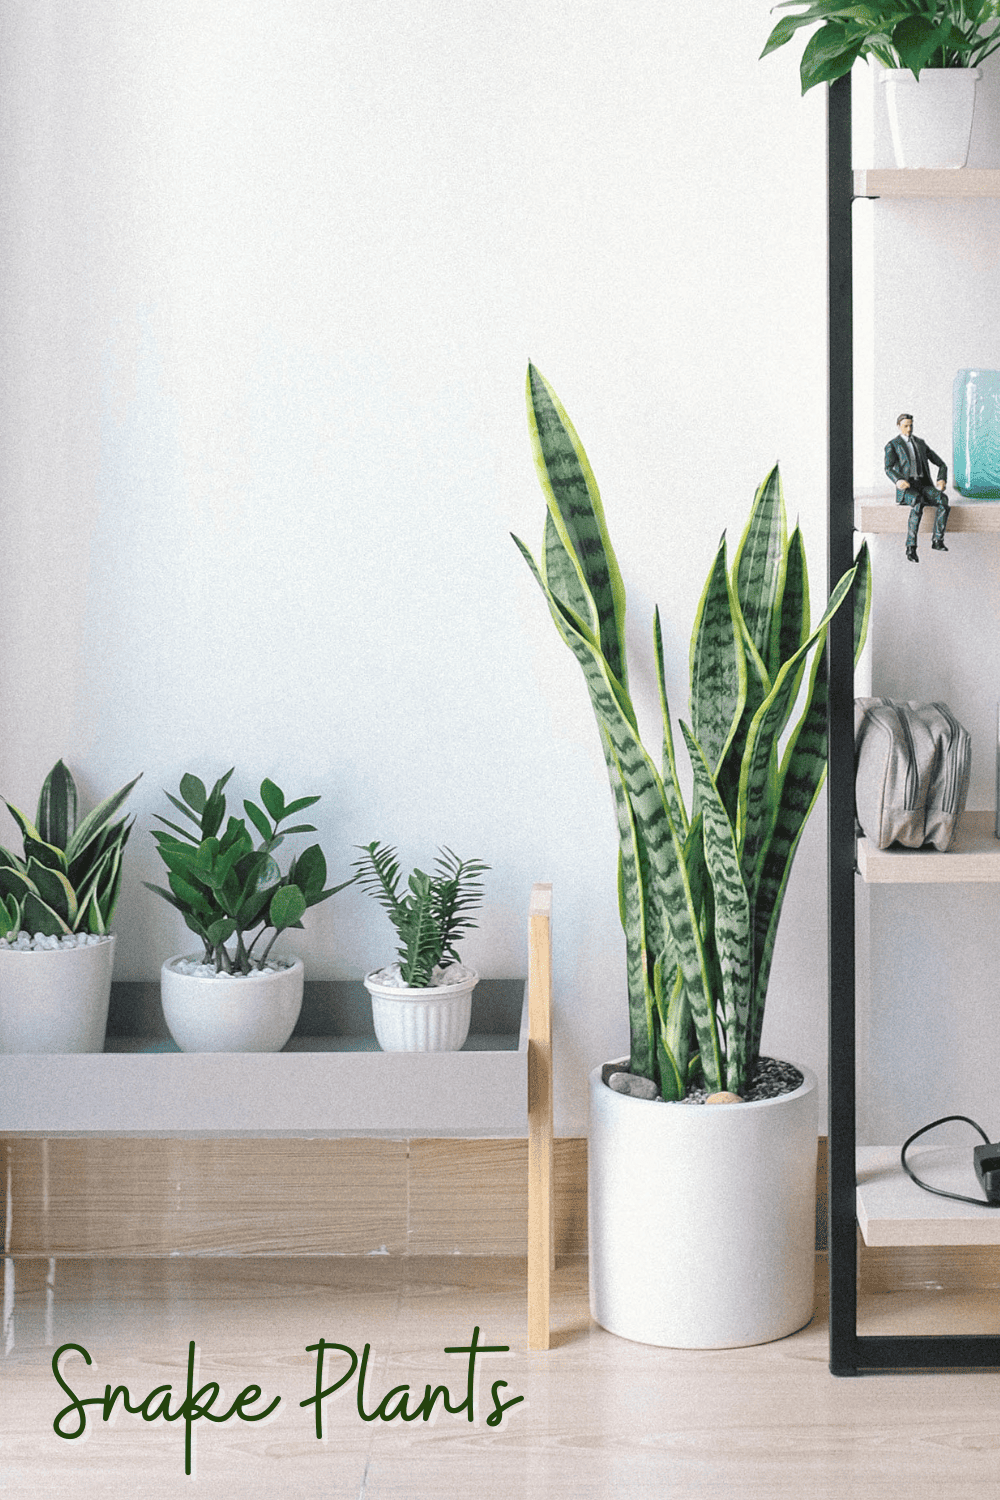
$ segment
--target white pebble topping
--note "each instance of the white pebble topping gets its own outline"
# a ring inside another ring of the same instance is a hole
[[[30,934],[24,931],[19,931],[0,938],[0,949],[7,949],[15,951],[45,951],[90,946],[110,941],[110,935],[102,935],[87,933],[75,933],[47,936],[40,933]]]

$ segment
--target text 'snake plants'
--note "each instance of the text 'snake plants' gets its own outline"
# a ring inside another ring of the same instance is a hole
[[[730,567],[722,536],[698,606],[691,643],[689,721],[679,724],[692,772],[691,806],[682,794],[666,688],[659,611],[654,614],[653,644],[662,718],[662,758],[655,760],[642,743],[629,690],[625,642],[625,588],[607,530],[601,498],[582,445],[554,391],[533,366],[528,367],[528,412],[536,466],[548,505],[540,561],[514,538],[546,598],[556,629],[584,671],[612,787],[619,836],[618,897],[625,937],[630,1038],[630,1071],[654,1080],[665,1100],[683,1097],[691,1083],[743,1095],[758,1059],[769,975],[782,904],[800,835],[821,790],[827,767],[827,676],[825,644],[829,621],[854,592],[856,650],[861,650],[871,597],[867,549],[837,584],[817,624],[811,625],[805,549],[798,527],[788,536],[778,467],[761,483]]]
[[[204,944],[204,962],[220,973],[248,973],[264,967],[276,939],[289,928],[301,928],[304,912],[353,883],[355,876],[327,890],[327,862],[318,844],[312,844],[292,859],[283,875],[273,854],[288,836],[316,831],[313,824],[301,823],[283,827],[287,820],[320,800],[318,796],[308,796],[286,803],[283,791],[267,778],[260,785],[261,805],[244,799],[244,810],[258,837],[256,843],[245,819],[227,815],[225,789],[234,769],[229,770],[209,791],[198,777],[189,773],[181,778],[179,796],[165,795],[186,821],[183,826],[157,815],[166,828],[152,831],[167,870],[168,889],[145,882],[182,914],[185,922]],[[265,938],[267,942],[258,955],[254,950]]]

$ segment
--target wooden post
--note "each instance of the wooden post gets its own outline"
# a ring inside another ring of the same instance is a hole
[[[551,1018],[551,884],[535,884],[532,889],[529,916],[528,1151],[528,1349],[550,1348],[550,1274],[554,1265],[553,1122]]]

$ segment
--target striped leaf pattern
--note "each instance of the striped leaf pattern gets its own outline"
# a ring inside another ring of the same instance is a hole
[[[600,495],[585,452],[568,417],[551,387],[534,367],[529,365],[527,382],[529,419],[536,467],[548,500],[551,515],[568,554],[576,561],[581,581],[593,601],[601,650],[613,674],[626,685],[626,667],[624,632],[625,596],[621,576],[607,532]]]
[[[777,738],[787,721],[793,701],[791,694],[799,661],[825,634],[826,625],[847,596],[853,583],[855,569],[851,569],[839,582],[817,627],[795,654],[782,665],[773,689],[756,715],[747,738],[741,774],[739,801],[739,826],[741,830],[741,866],[748,889],[754,887],[757,861],[768,833],[776,800],[774,753]]]
[[[717,792],[704,752],[687,726],[681,725],[691,761],[703,820],[705,861],[714,896],[714,935],[723,993],[723,1010],[726,1039],[726,1075],[741,1076],[746,1066],[747,1027],[750,1014],[753,978],[750,903],[741,873],[740,862],[732,826]]]
[[[690,651],[690,707],[693,731],[714,773],[720,764],[739,723],[747,695],[747,672],[739,621],[734,611],[727,570],[726,545],[723,537],[697,610]]]
[[[616,693],[607,664],[599,650],[564,618],[562,634],[582,667],[598,722],[613,746],[637,824],[641,826],[652,878],[656,884],[660,911],[687,987],[706,1079],[713,1088],[721,1088],[722,1062],[714,1009],[703,948],[678,837],[667,812],[661,781]],[[542,590],[549,592],[529,552],[519,545]],[[550,609],[558,609],[558,602],[549,596]]]
[[[528,368],[528,407],[536,463],[548,504],[541,568],[521,541],[514,539],[547,599],[556,628],[583,670],[601,736],[617,818],[619,907],[626,938],[632,1069],[658,1081],[663,1098],[677,1098],[700,1071],[708,1088],[743,1092],[757,1059],[774,944],[794,854],[825,777],[827,681],[824,649],[828,623],[853,588],[856,652],[864,639],[870,605],[871,571],[867,548],[836,586],[816,627],[811,627],[806,553],[798,526],[788,537],[780,476],[776,466],[760,486],[729,573],[724,540],[716,552],[698,608],[689,655],[691,727],[681,726],[694,776],[694,808],[689,822],[677,770],[658,610],[654,620],[654,652],[663,728],[662,778],[642,745],[627,684],[624,642],[624,593],[597,490],[584,450],[554,393],[533,367]],[[778,746],[798,700],[803,704],[779,765]]]
[[[780,604],[785,574],[786,525],[784,503],[779,471],[775,465],[757,490],[748,523],[738,546],[734,561],[734,577],[736,593],[751,642],[772,681],[779,664],[777,659]]]
[[[685,807],[678,777],[670,711],[666,692],[662,634],[658,606],[654,612],[654,650],[662,725],[663,769],[662,774],[665,794],[669,812],[675,826],[686,833],[689,826],[689,821]]]

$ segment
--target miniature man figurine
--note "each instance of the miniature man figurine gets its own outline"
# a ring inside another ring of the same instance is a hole
[[[936,509],[932,538],[932,550],[948,551],[943,540],[950,508],[946,493],[947,467],[943,460],[920,438],[913,435],[913,416],[903,412],[897,420],[900,436],[892,438],[885,446],[885,472],[896,486],[897,504],[908,504],[910,508],[906,541],[906,558],[917,563],[917,535],[924,507],[933,504]],[[929,462],[938,466],[938,479],[932,483],[929,471]]]

